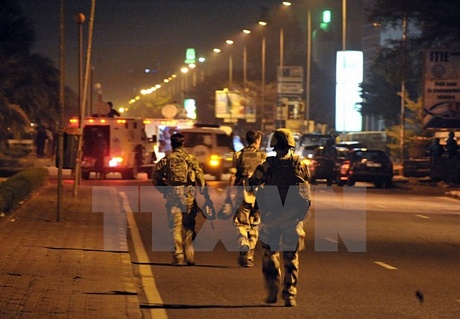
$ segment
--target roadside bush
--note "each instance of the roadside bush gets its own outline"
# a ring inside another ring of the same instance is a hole
[[[17,146],[10,146],[9,148],[2,153],[5,153],[3,154],[12,158],[20,158],[28,156],[31,152],[31,149],[27,147],[19,145],[15,145]]]
[[[0,212],[8,213],[15,209],[19,204],[19,203],[25,199],[35,190],[46,184],[48,181],[48,170],[45,168],[30,168],[16,174],[6,181],[0,184]]]

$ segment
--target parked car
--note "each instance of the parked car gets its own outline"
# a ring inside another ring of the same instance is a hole
[[[314,184],[320,179],[325,179],[328,185],[331,185],[336,179],[337,174],[340,166],[347,154],[349,150],[343,147],[336,147],[337,151],[337,157],[334,161],[331,157],[325,156],[325,146],[321,145],[315,148],[311,155],[307,155],[306,160],[307,164],[310,170],[311,177],[310,182]]]
[[[343,147],[344,147],[350,150],[352,149],[359,148],[366,148],[367,146],[358,141],[343,141],[338,143],[337,142],[336,146]]]
[[[393,171],[393,165],[387,154],[384,151],[362,148],[350,150],[344,161],[340,166],[337,178],[337,183],[340,187],[344,185],[353,186],[357,182],[366,182],[373,183],[377,188],[381,188],[384,184],[386,188],[392,187]]]

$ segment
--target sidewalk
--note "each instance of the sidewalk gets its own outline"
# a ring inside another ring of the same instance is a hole
[[[442,181],[440,182],[433,182],[429,177],[417,178],[409,178],[399,175],[395,175],[393,179],[393,184],[395,188],[402,189],[430,194],[442,195],[460,200],[460,185],[450,185]]]
[[[113,252],[103,250],[103,215],[91,212],[91,186],[79,186],[77,198],[73,196],[73,184],[66,181],[64,184],[62,212],[58,223],[57,218],[57,184],[52,182],[36,193],[18,210],[11,216],[1,216],[0,221],[0,248],[2,257],[0,261],[0,318],[141,318],[137,292],[137,284],[132,269],[128,250]]]

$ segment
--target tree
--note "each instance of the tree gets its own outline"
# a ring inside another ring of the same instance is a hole
[[[10,56],[14,55],[19,56],[25,56],[29,55],[30,50],[35,39],[35,34],[32,28],[31,22],[23,16],[22,11],[20,7],[15,0],[2,0],[2,3],[0,7],[0,56]]]
[[[59,70],[55,67],[50,59],[39,55],[30,53],[35,36],[30,21],[23,16],[21,9],[14,0],[3,0],[0,9],[0,93],[1,109],[4,113],[0,117],[0,127],[13,130],[27,130],[31,123],[48,126],[56,129],[59,116]],[[71,108],[75,109],[76,94],[66,86],[65,96],[66,102]]]

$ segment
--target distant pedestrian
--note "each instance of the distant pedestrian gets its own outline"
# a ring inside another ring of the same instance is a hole
[[[458,149],[458,145],[455,136],[454,131],[450,131],[448,137],[446,141],[447,163],[446,168],[446,182],[454,184],[458,183],[460,179],[458,159],[459,159]]]
[[[255,192],[249,185],[248,179],[251,177],[257,166],[263,163],[266,157],[265,153],[260,151],[260,147],[262,138],[262,132],[250,130],[246,133],[246,141],[248,145],[240,151],[235,153],[233,159],[233,166],[236,170],[235,177],[235,186],[239,186],[235,199],[235,204],[239,206],[234,218],[234,224],[237,230],[238,241],[240,254],[238,258],[239,265],[243,267],[253,267],[254,257],[254,252],[258,239],[258,229],[260,222],[260,212],[256,204]]]
[[[109,106],[109,112],[107,113],[107,117],[112,117],[112,118],[116,116],[121,116],[121,115],[118,111],[113,108],[113,103],[111,102],[107,102],[107,103]]]
[[[95,161],[95,167],[96,175],[97,173],[99,179],[105,179],[105,158],[107,150],[107,142],[105,138],[104,133],[100,131],[99,130],[96,134],[96,141],[94,150],[95,154],[94,153]]]
[[[45,147],[47,139],[47,134],[44,127],[43,126],[39,126],[36,133],[35,137],[35,141],[36,151],[37,158],[43,158],[45,155]]]
[[[274,148],[276,155],[267,157],[265,162],[259,166],[249,180],[250,185],[263,185],[257,192],[257,201],[261,214],[262,224],[259,234],[259,240],[262,244],[263,252],[262,271],[265,285],[268,295],[265,299],[266,303],[276,303],[281,284],[281,270],[280,251],[282,253],[284,268],[284,277],[282,291],[285,306],[292,307],[296,306],[296,300],[299,269],[299,250],[303,248],[303,242],[305,235],[303,223],[310,205],[310,187],[309,182],[310,176],[307,165],[303,163],[299,156],[295,155],[293,151],[296,145],[294,138],[290,130],[283,128],[275,130],[269,145]]]
[[[443,155],[445,152],[444,147],[440,143],[440,138],[434,138],[433,144],[429,147],[427,153],[431,157],[430,178],[434,181],[444,180],[444,162]]]
[[[450,159],[457,158],[458,156],[458,146],[457,141],[455,137],[455,135],[453,131],[450,131],[448,137],[446,141],[446,149],[448,158],[452,158]]]
[[[440,143],[440,139],[438,138],[434,138],[433,144],[429,147],[428,152],[432,159],[436,159],[441,158],[445,151],[444,148]]]
[[[195,195],[195,185],[198,187],[205,198],[208,206],[213,206],[207,190],[203,171],[196,157],[191,154],[186,153],[183,148],[184,141],[184,137],[181,133],[176,133],[171,136],[172,153],[165,156],[157,163],[152,178],[152,182],[163,195],[166,200],[166,207],[168,215],[169,225],[173,230],[174,251],[172,264],[176,266],[195,265],[193,241],[196,235],[195,228],[197,212],[198,211]]]
[[[336,166],[338,154],[335,142],[335,138],[334,137],[330,137],[327,141],[325,146],[324,149],[323,155],[325,159],[324,162],[327,173],[327,186],[332,186],[333,181],[336,177]]]
[[[47,137],[47,138],[45,142],[45,155],[49,157],[53,157],[54,155],[54,144],[55,146],[54,139],[54,134],[50,126],[45,130]]]

